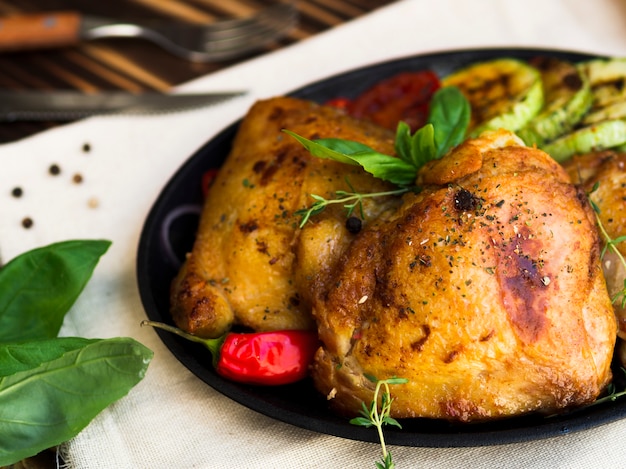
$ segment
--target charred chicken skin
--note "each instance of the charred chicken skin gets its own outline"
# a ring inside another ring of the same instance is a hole
[[[566,172],[543,151],[527,147],[511,133],[499,130],[465,142],[440,160],[429,163],[417,176],[422,192],[405,194],[402,204],[391,217],[365,227],[346,250],[332,272],[317,276],[312,283],[313,311],[323,346],[318,350],[312,372],[314,382],[336,410],[349,416],[358,413],[362,402],[371,402],[374,386],[367,376],[385,379],[394,376],[409,379],[407,384],[393,386],[392,416],[437,418],[466,422],[514,416],[533,411],[553,412],[594,401],[611,379],[610,368],[617,326],[600,265],[598,232],[585,194],[572,185]]]

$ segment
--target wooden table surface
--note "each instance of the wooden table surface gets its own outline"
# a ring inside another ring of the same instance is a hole
[[[209,63],[192,63],[174,56],[147,41],[124,38],[95,40],[75,46],[51,50],[0,53],[0,89],[25,89],[40,90],[73,89],[88,92],[100,90],[155,91],[167,91],[173,86],[296,42],[370,12],[393,1],[390,0],[296,0],[299,16],[297,25],[283,38],[255,52],[232,60]],[[76,10],[83,13],[131,21],[162,19],[192,23],[211,23],[224,19],[247,17],[272,4],[275,0],[69,0],[0,0],[0,16],[64,10]],[[59,124],[54,122],[32,123],[31,122],[0,123],[0,144],[13,141]]]

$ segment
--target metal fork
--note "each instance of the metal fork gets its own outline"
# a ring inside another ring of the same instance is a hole
[[[297,10],[293,3],[278,3],[265,8],[250,18],[225,20],[208,25],[197,25],[173,22],[164,22],[128,23],[117,20],[86,15],[74,12],[60,12],[56,13],[7,17],[0,19],[0,51],[57,47],[75,44],[81,41],[115,37],[131,37],[149,40],[175,55],[194,62],[206,62],[230,59],[256,50],[285,35],[297,22]]]

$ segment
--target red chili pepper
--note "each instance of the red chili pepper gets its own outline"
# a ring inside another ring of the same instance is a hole
[[[187,333],[177,328],[161,323],[143,320],[142,325],[148,325],[170,331],[187,339],[203,344],[211,351],[213,358],[213,364],[218,374],[233,381],[244,383],[260,385],[281,385],[295,382],[307,377],[308,369],[319,346],[319,340],[316,333],[312,331],[292,330],[249,333],[228,333],[221,337],[214,339],[204,339]]]
[[[315,352],[319,346],[317,334],[309,331],[289,330],[281,331],[250,333],[231,333],[227,334],[220,351],[216,369],[219,374],[234,381],[265,385],[278,385],[290,383],[300,380],[306,377]]]

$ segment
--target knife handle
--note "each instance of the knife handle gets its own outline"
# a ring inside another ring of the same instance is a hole
[[[0,18],[0,51],[13,51],[30,49],[51,48],[73,45],[80,41],[80,13],[69,12],[57,12],[45,14],[21,14],[8,16]]]

